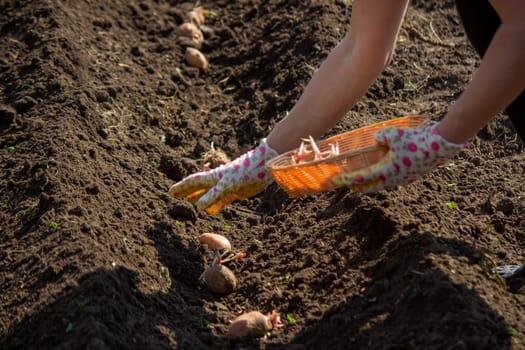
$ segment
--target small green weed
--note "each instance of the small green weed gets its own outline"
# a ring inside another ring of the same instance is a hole
[[[53,221],[50,221],[46,223],[47,226],[51,228],[56,229],[59,227],[59,224]]]
[[[73,323],[68,323],[68,324],[65,331],[67,332],[65,333],[68,333],[72,331],[74,327]]]
[[[450,209],[456,209],[458,208],[458,204],[456,202],[450,201],[452,202],[446,202],[447,207]]]
[[[33,205],[31,205],[27,207],[24,213],[27,216],[31,214],[35,208],[37,206]]]
[[[292,324],[296,324],[297,322],[296,317],[295,319],[294,315],[289,313],[289,314],[286,315],[286,319]]]
[[[511,326],[508,327],[508,332],[511,337],[517,337],[518,335],[518,333],[516,329]]]
[[[172,281],[169,270],[167,267],[161,266],[159,270],[159,272],[160,276],[164,278],[166,281],[168,290],[171,287],[172,283]]]

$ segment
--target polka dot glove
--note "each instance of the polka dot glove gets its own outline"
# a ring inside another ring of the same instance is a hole
[[[409,184],[423,176],[437,166],[445,164],[462,149],[468,146],[464,144],[455,144],[449,142],[439,135],[436,123],[429,126],[413,129],[400,129],[393,127],[387,127],[376,133],[376,141],[389,147],[389,151],[381,161],[363,170],[337,175],[332,181],[339,186],[348,186],[353,190],[365,193],[394,188],[401,185]]]
[[[265,162],[275,157],[279,154],[269,146],[264,139],[257,147],[232,161],[219,167],[190,175],[172,186],[169,190],[169,194],[176,198],[185,198],[194,203],[199,210],[205,210],[210,214],[216,214],[225,206],[236,200],[252,197],[265,189],[273,180],[265,167]]]

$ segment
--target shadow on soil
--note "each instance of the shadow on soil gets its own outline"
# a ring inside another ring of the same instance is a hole
[[[322,318],[292,340],[293,348],[316,349],[460,349],[511,349],[510,326],[471,287],[453,281],[435,265],[429,257],[438,257],[438,261],[445,256],[452,258],[474,259],[474,248],[464,242],[437,237],[429,233],[414,233],[391,243],[392,247],[382,261],[365,272],[374,277],[370,284],[360,295],[354,296],[327,311]],[[278,344],[267,349],[282,349],[284,344]],[[482,324],[478,319],[485,319]]]
[[[443,257],[473,259],[475,249],[464,242],[437,237],[429,233],[414,233],[389,243],[388,252],[379,263],[364,272],[374,278],[360,295],[354,296],[327,311],[321,319],[309,325],[288,344],[266,343],[266,349],[469,349],[511,349],[511,338],[508,325],[472,288],[454,282],[433,263]],[[0,342],[2,349],[30,349],[33,345],[43,349],[216,349],[260,348],[256,340],[247,339],[231,342],[213,335],[203,320],[206,314],[200,305],[189,305],[191,289],[173,285],[164,293],[144,294],[138,291],[138,277],[133,271],[118,267],[112,270],[100,269],[81,278],[77,286],[68,290],[54,302],[16,326],[14,331]],[[171,271],[181,270],[176,261],[161,253],[161,258]],[[157,242],[158,249],[168,243],[160,238]],[[137,337],[136,334],[150,334],[147,338]],[[176,305],[186,304],[183,310]],[[164,230],[160,225],[156,230]],[[187,313],[193,308],[195,312]]]

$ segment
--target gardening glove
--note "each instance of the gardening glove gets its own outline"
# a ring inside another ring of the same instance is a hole
[[[437,166],[445,164],[462,149],[468,146],[464,144],[457,144],[449,142],[440,135],[437,128],[437,123],[414,129],[387,127],[376,133],[375,138],[378,143],[387,146],[389,150],[382,160],[375,164],[364,169],[339,175],[332,180],[337,186],[349,186],[352,190],[365,193],[373,192],[385,189],[391,189],[401,185],[409,184],[421,177]]]
[[[263,139],[257,147],[232,161],[213,169],[193,174],[171,186],[168,193],[175,198],[186,198],[190,201],[195,204],[198,210],[205,210],[210,214],[216,214],[225,206],[238,199],[242,199],[252,197],[265,189],[273,180],[265,167],[265,162],[275,157],[279,154],[267,144],[266,139]]]

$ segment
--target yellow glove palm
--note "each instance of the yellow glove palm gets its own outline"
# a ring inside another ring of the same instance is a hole
[[[264,139],[256,148],[242,155],[231,162],[214,169],[205,171],[190,175],[172,186],[169,191],[170,195],[177,198],[185,198],[194,203],[199,210],[205,210],[210,214],[216,214],[224,207],[236,200],[248,198],[254,196],[262,191],[273,181],[270,175],[265,168],[265,162],[279,154],[269,146]]]

